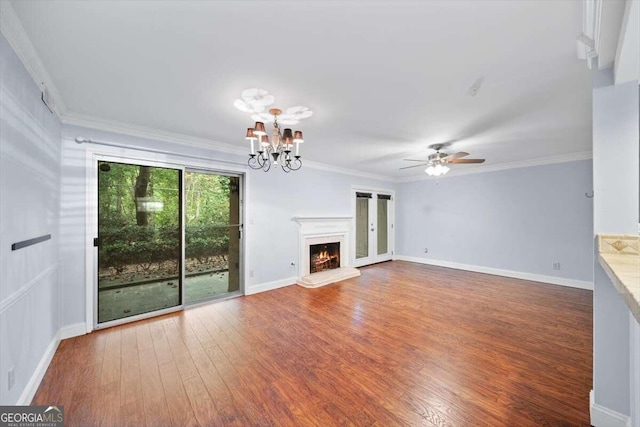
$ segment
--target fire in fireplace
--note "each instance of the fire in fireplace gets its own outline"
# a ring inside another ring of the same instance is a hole
[[[338,268],[340,267],[340,242],[310,245],[310,274],[320,272],[326,270]]]

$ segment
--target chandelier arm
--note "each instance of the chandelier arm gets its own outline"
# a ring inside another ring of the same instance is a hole
[[[266,157],[263,157],[261,162],[263,171],[266,172],[270,170],[272,162],[271,161],[270,150],[271,152],[270,147],[265,147]]]
[[[250,155],[250,157],[248,160],[248,164],[251,168],[256,170],[261,169],[262,169],[262,165],[260,163],[258,159],[257,161],[256,155]]]
[[[295,160],[294,160],[289,164],[289,168],[294,171],[295,171],[299,170],[302,166],[302,162],[300,156],[295,156]]]
[[[263,149],[263,150],[260,157],[261,157],[259,161],[262,166],[264,166],[269,160],[270,162],[270,146],[265,146]]]

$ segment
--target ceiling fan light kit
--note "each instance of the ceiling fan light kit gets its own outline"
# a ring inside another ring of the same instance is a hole
[[[446,174],[450,169],[448,166],[438,163],[434,165],[430,165],[425,169],[425,173],[431,176],[440,176]]]
[[[470,153],[463,152],[459,152],[452,154],[441,153],[440,150],[445,146],[442,144],[435,144],[428,147],[436,151],[436,152],[428,156],[427,160],[403,159],[406,161],[412,161],[425,162],[416,165],[400,168],[401,169],[406,169],[424,166],[426,166],[425,173],[430,176],[440,177],[444,175],[450,171],[449,164],[474,164],[483,163],[486,159],[462,159],[462,157],[468,156]]]

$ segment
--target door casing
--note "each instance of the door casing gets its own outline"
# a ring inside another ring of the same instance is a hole
[[[352,225],[351,249],[352,257],[351,261],[353,266],[358,267],[391,260],[395,252],[395,190],[368,187],[364,186],[352,186],[351,195],[351,210],[353,214]],[[356,193],[361,192],[371,193],[372,197],[369,202],[369,221],[367,229],[369,234],[369,255],[365,258],[356,258]],[[377,210],[377,194],[391,195],[391,198],[388,213],[388,253],[379,255],[377,253],[377,229],[378,225]],[[375,217],[374,230],[371,232],[371,221]]]

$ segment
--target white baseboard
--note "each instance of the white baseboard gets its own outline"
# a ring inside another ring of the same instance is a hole
[[[16,404],[22,406],[30,404],[44,376],[57,349],[60,342],[59,335],[59,331],[52,339],[41,358],[35,370],[20,396]]]
[[[283,279],[251,286],[247,286],[245,290],[245,295],[251,295],[259,293],[284,287],[295,284],[299,277],[291,277],[289,278]]]
[[[86,327],[84,323],[78,323],[60,328],[49,343],[36,368],[15,405],[30,405],[41,382],[44,377],[49,366],[59,345],[61,340],[86,334]]]
[[[551,276],[493,268],[459,263],[447,261],[435,260],[426,258],[414,257],[401,255],[397,255],[393,258],[398,260],[450,268],[475,272],[520,279],[531,281],[546,283],[571,287],[590,290],[593,290],[593,282],[582,281]]]
[[[86,334],[87,332],[85,323],[75,323],[77,324],[68,325],[61,328],[59,332],[60,340],[62,340],[82,335]]]
[[[590,422],[593,427],[631,427],[631,418],[605,407],[599,405],[594,402],[594,390],[591,390],[589,395],[590,403]]]

